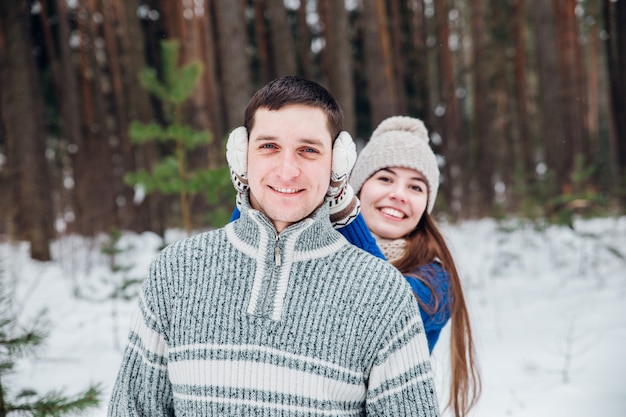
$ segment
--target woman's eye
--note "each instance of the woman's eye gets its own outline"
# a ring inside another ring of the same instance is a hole
[[[418,185],[410,186],[411,190],[415,191],[420,192],[423,190],[422,186]]]
[[[387,183],[387,182],[391,182],[391,179],[387,177],[381,176],[382,177],[378,177],[378,179],[379,181]]]

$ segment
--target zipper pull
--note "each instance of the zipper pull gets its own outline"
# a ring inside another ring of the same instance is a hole
[[[275,242],[275,264],[276,266],[280,266],[281,264],[281,258],[279,246],[279,237],[277,234]]]

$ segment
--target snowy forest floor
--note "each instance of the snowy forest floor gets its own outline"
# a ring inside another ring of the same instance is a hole
[[[562,415],[579,417],[595,415],[626,416],[626,358],[623,350],[626,343],[626,217],[576,220],[573,228],[554,226],[540,228],[520,220],[502,222],[486,219],[441,226],[457,262],[470,311],[483,383],[483,394],[471,416],[490,417],[516,416],[535,417]],[[30,260],[26,244],[0,243],[0,273],[4,272],[11,296],[11,308],[21,324],[29,324],[45,309],[44,319],[49,338],[36,355],[21,359],[7,386],[13,391],[30,386],[40,392],[61,390],[68,395],[84,390],[90,384],[99,384],[103,392],[101,406],[85,415],[103,417],[118,369],[131,315],[137,301],[111,297],[113,289],[123,282],[142,279],[163,241],[152,233],[135,234],[124,233],[115,246],[121,251],[113,258],[102,253],[103,246],[112,242],[109,235],[94,240],[70,236],[53,243],[54,261],[45,263]],[[440,400],[443,405],[447,397],[449,325],[432,354]],[[183,237],[179,231],[170,231],[166,236],[167,243]]]

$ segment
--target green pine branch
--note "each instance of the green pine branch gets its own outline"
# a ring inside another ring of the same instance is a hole
[[[5,409],[0,411],[1,416],[3,411],[7,414],[14,413],[17,415],[26,415],[34,417],[59,417],[83,414],[88,410],[99,405],[100,401],[101,390],[99,386],[90,386],[88,389],[72,397],[67,397],[61,392],[51,392],[37,398],[37,393],[31,390],[24,390],[17,395],[15,404],[5,404]]]
[[[11,396],[11,392],[16,390],[12,387],[9,391],[5,376],[15,371],[15,363],[17,359],[30,353],[42,344],[46,336],[46,332],[41,329],[43,321],[43,311],[37,318],[29,330],[21,330],[11,309],[12,301],[8,287],[2,263],[0,263],[0,417],[14,416],[45,417],[43,416],[59,417],[79,414],[99,404],[99,398],[101,391],[98,386],[90,386],[87,390],[72,397],[68,397],[59,392],[54,391],[41,395],[30,389],[22,389],[15,395]]]
[[[220,168],[212,175],[202,169],[191,170],[188,165],[188,154],[201,146],[211,143],[212,139],[211,131],[197,131],[184,122],[184,103],[192,94],[203,72],[203,67],[200,61],[195,60],[183,66],[179,64],[179,43],[173,40],[161,42],[162,58],[162,65],[160,73],[151,68],[141,71],[139,76],[142,86],[162,102],[166,120],[166,124],[132,122],[129,131],[131,139],[135,144],[143,144],[151,142],[173,144],[168,154],[164,156],[150,169],[140,169],[125,176],[126,183],[133,186],[141,185],[147,193],[159,192],[165,194],[179,194],[180,209],[185,230],[191,233],[191,208],[192,198],[199,194],[211,195],[223,187],[224,179],[229,180],[229,174]]]

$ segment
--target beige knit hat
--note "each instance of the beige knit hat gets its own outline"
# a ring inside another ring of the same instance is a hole
[[[431,213],[435,203],[439,184],[439,169],[436,157],[429,145],[429,138],[427,129],[422,121],[415,118],[403,116],[393,116],[382,121],[373,133],[369,141],[360,153],[351,175],[350,183],[354,191],[358,195],[364,182],[379,170],[389,167],[401,167],[414,169],[420,172],[425,177],[428,187],[428,199],[427,212]]]

